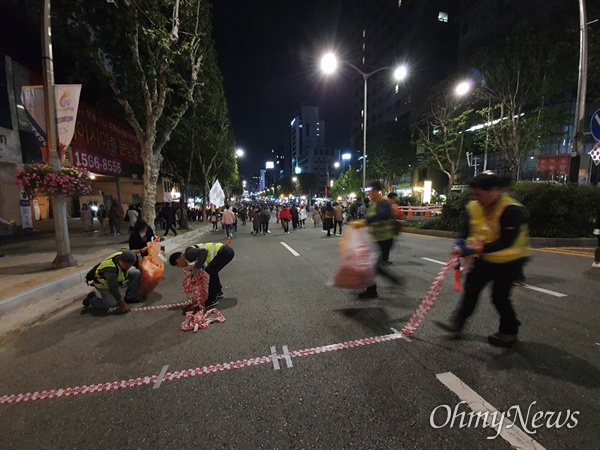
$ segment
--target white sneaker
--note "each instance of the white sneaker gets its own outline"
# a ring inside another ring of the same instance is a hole
[[[267,230],[267,233],[271,234],[271,231],[269,230]]]
[[[592,265],[593,268],[600,268],[600,262],[593,262]]]

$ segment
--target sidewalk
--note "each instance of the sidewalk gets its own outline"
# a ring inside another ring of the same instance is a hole
[[[14,320],[7,321],[7,316],[12,315],[25,308],[30,310],[28,320],[35,319],[36,314],[31,314],[38,310],[37,319],[52,312],[49,308],[59,309],[66,305],[48,299],[53,296],[71,289],[85,293],[90,289],[84,282],[85,275],[93,266],[112,253],[128,249],[128,224],[123,223],[121,236],[114,236],[110,233],[101,231],[98,221],[94,219],[94,232],[85,233],[79,219],[69,219],[69,234],[72,254],[78,264],[77,266],[54,270],[51,265],[57,253],[53,219],[34,222],[35,233],[28,235],[21,234],[8,238],[3,236],[0,242],[0,254],[4,255],[0,260],[0,318],[3,322],[0,326],[0,334],[7,332],[14,324]],[[210,229],[212,225],[206,225],[202,222],[189,222],[190,230],[178,230],[178,236],[168,235],[162,243],[167,254],[178,247],[196,239],[205,231]],[[154,230],[159,235],[161,230]]]

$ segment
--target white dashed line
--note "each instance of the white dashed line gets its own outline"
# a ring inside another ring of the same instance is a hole
[[[534,286],[527,284],[526,284],[519,286],[523,288],[524,288],[543,293],[557,297],[566,297],[567,295],[565,294]],[[422,257],[421,259],[438,264],[443,265],[447,264],[444,262],[429,258],[425,257]],[[460,270],[463,270],[462,266]]]
[[[283,246],[289,250],[294,256],[300,256],[300,254],[296,252],[296,251],[287,244],[283,242],[280,242]]]
[[[502,422],[493,418],[501,416],[497,409],[486,401],[450,371],[445,373],[437,374],[436,378],[459,397],[468,407],[482,418],[488,426],[493,427],[498,433],[498,428],[501,427],[498,434],[513,447],[524,450],[544,450],[545,448],[523,431],[506,417]]]

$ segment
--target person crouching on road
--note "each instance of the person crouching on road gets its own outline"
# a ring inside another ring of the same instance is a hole
[[[133,266],[138,261],[136,256],[131,250],[114,253],[99,264],[95,272],[94,281],[94,286],[101,297],[98,297],[94,291],[89,293],[87,297],[83,300],[83,306],[105,311],[109,314],[123,314],[129,312],[127,303],[133,303],[141,301],[136,296],[139,287],[141,272]],[[128,282],[125,298],[122,297],[119,290],[119,285],[125,281],[126,279]]]
[[[224,296],[220,280],[219,273],[234,257],[234,252],[232,248],[221,243],[200,243],[186,249],[185,252],[176,252],[170,255],[169,261],[171,265],[183,268],[193,263],[201,269],[206,263],[204,269],[210,277],[208,298],[205,304],[206,311],[218,304],[218,300]]]
[[[463,228],[462,237],[467,237],[467,243],[459,239],[454,253],[463,256],[475,255],[474,265],[467,275],[464,287],[464,293],[460,305],[449,322],[436,322],[442,329],[455,334],[460,334],[467,320],[474,311],[479,298],[480,293],[488,282],[493,281],[492,302],[500,315],[499,332],[488,337],[489,344],[501,347],[512,347],[517,341],[518,329],[521,323],[517,318],[509,296],[523,258],[530,255],[528,228],[524,219],[523,206],[503,191],[503,181],[494,172],[483,172],[475,177],[470,185],[473,200],[466,206],[467,220]]]

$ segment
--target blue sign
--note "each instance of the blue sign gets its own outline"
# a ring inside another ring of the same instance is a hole
[[[600,141],[600,110],[599,108],[592,116],[590,125],[590,129],[593,137],[598,141]]]

